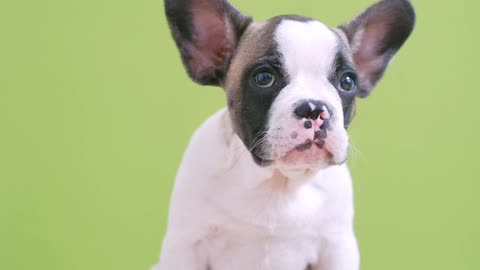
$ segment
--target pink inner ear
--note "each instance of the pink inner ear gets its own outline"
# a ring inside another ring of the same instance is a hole
[[[362,83],[362,89],[371,89],[382,75],[386,64],[385,61],[389,58],[384,56],[385,52],[381,52],[381,44],[384,44],[384,40],[387,34],[385,24],[380,19],[380,23],[371,23],[362,27],[364,29],[358,33],[360,36],[355,38],[358,43],[355,47],[354,57],[354,61],[358,67],[360,80]]]
[[[228,23],[228,18],[224,11],[220,7],[208,6],[197,7],[197,6],[192,9],[192,14],[194,14],[193,23],[195,31],[188,49],[190,50],[193,57],[189,59],[189,65],[194,76],[198,78],[203,77],[215,77],[215,73],[219,70],[224,69],[227,62],[233,52],[233,39],[229,36]],[[200,3],[197,5],[206,5]]]

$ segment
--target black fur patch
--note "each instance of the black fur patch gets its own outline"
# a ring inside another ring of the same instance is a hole
[[[355,114],[355,91],[349,92],[344,91],[339,88],[339,84],[341,77],[345,72],[349,72],[356,73],[355,65],[349,60],[348,53],[346,46],[340,36],[335,32],[334,32],[337,36],[339,46],[336,54],[333,67],[328,78],[330,82],[337,90],[342,102],[343,113],[344,119],[344,127],[347,128],[351,122]]]
[[[242,115],[239,119],[239,130],[240,134],[238,134],[252,154],[256,162],[261,165],[268,165],[268,160],[262,159],[264,145],[257,143],[264,138],[267,127],[268,114],[273,102],[280,92],[288,83],[288,79],[285,75],[280,64],[280,56],[275,47],[272,47],[269,54],[270,56],[260,60],[245,70],[243,75],[241,84],[242,98],[241,102],[242,106]],[[267,89],[259,88],[255,86],[252,79],[257,67],[266,65],[270,66],[277,80],[273,86]]]

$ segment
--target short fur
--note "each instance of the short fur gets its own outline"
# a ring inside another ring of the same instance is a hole
[[[196,83],[223,86],[229,106],[211,117],[195,132],[179,169],[171,201],[168,228],[163,244],[160,262],[154,269],[161,270],[354,270],[359,269],[359,255],[353,228],[353,199],[351,179],[346,163],[349,143],[347,129],[355,114],[355,98],[367,96],[383,74],[391,59],[411,33],[415,20],[413,8],[408,0],[381,0],[350,22],[334,29],[312,19],[299,16],[278,16],[264,22],[253,22],[250,17],[243,15],[225,0],[165,0],[165,8],[172,34],[188,74]]]

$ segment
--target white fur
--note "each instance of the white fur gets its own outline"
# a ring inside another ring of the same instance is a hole
[[[163,243],[160,263],[153,269],[164,270],[304,270],[311,264],[313,270],[358,270],[359,260],[356,241],[353,231],[353,208],[351,178],[346,164],[325,166],[320,170],[290,170],[279,161],[268,167],[260,167],[255,164],[249,152],[232,129],[227,109],[222,110],[205,122],[194,135],[186,152],[177,176],[169,213],[168,231]],[[341,156],[349,143],[343,125],[342,106],[335,90],[328,82],[327,75],[333,62],[332,55],[336,42],[332,33],[323,25],[317,22],[307,23],[285,21],[277,28],[276,39],[284,56],[285,66],[293,82],[276,98],[270,113],[269,133],[278,128],[284,129],[282,136],[290,136],[289,132],[298,124],[291,116],[291,106],[296,100],[308,98],[324,100],[333,108],[336,119],[329,143],[332,152]],[[290,140],[276,141],[270,138],[276,149],[273,155],[280,156],[291,146]]]
[[[213,270],[305,270],[308,263],[323,270],[349,270],[358,269],[358,255],[352,226],[353,212],[351,179],[346,165],[330,167],[301,180],[282,179],[275,167],[261,168],[256,165],[238,137],[232,132],[227,111],[223,110],[210,118],[195,134],[186,152],[176,180],[175,188],[172,195],[167,236],[164,241],[160,263],[155,269],[166,270],[206,270],[208,265]]]

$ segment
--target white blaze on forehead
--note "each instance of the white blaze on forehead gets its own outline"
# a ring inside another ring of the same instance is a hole
[[[288,74],[294,77],[298,74],[307,73],[313,73],[319,76],[327,76],[331,69],[337,49],[338,40],[333,31],[323,24],[317,21],[313,21],[303,22],[286,19],[279,24],[275,33],[275,40],[278,45],[278,51],[284,56],[284,67]]]

